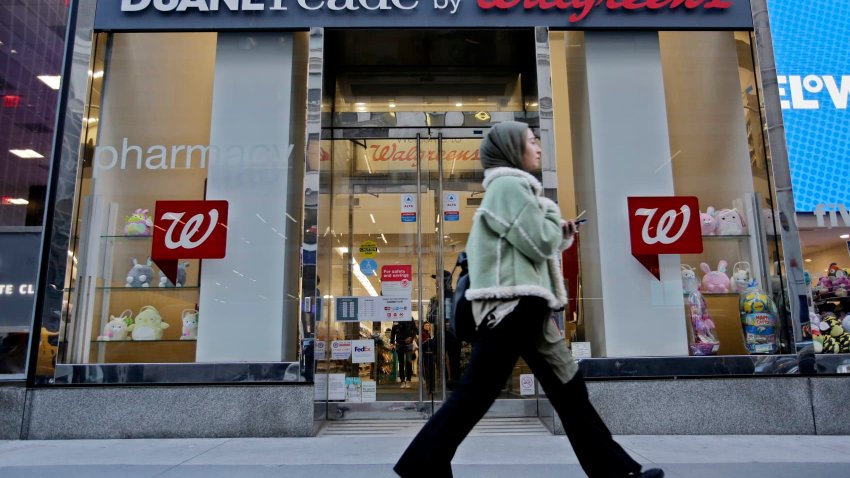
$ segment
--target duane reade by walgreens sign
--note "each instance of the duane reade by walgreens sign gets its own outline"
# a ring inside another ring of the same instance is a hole
[[[733,6],[733,0],[475,0],[478,7],[485,10],[492,9],[519,9],[564,10],[573,12],[569,17],[569,22],[578,22],[584,19],[595,9],[634,11],[643,10],[647,11],[668,10],[726,10]],[[288,0],[272,0],[271,5],[262,0],[121,0],[121,12],[137,12],[152,8],[161,12],[216,12],[224,9],[234,12],[286,11]],[[421,3],[417,0],[404,2],[400,0],[315,0],[292,0],[300,7],[309,10],[318,10],[325,3],[330,10],[389,10],[393,7],[408,10],[416,8]],[[456,12],[461,0],[450,0]],[[437,0],[435,6],[441,2]]]
[[[126,0],[114,1],[99,0],[95,27],[117,31],[164,28],[177,29],[244,29],[248,20],[252,29],[291,27],[361,27],[365,26],[386,27],[390,19],[396,27],[432,26],[438,24],[449,27],[504,26],[573,26],[584,29],[607,28],[693,29],[697,30],[726,29],[752,29],[752,16],[749,0]]]

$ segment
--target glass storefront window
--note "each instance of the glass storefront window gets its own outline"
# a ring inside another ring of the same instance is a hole
[[[97,34],[91,80],[91,98],[85,122],[67,297],[58,363],[75,364],[219,362],[297,362],[299,347],[300,261],[306,117],[306,33],[236,33]],[[226,244],[213,243],[217,236],[226,238]]]
[[[774,197],[763,133],[762,109],[750,34],[745,32],[674,32],[618,34],[555,32],[550,34],[553,56],[554,96],[560,203],[569,210],[586,211],[590,221],[581,233],[577,262],[581,272],[572,279],[580,284],[579,300],[570,311],[574,340],[590,344],[593,357],[625,357],[794,353],[794,336],[786,312],[787,301],[781,270],[781,245],[774,226]],[[631,254],[627,198],[646,196],[696,196],[699,202],[703,252],[696,254],[660,255],[658,279]]]
[[[4,157],[0,167],[0,379],[22,377],[25,371],[41,238],[44,216],[44,205],[53,140],[53,135],[64,51],[64,38],[69,8],[61,2],[34,0],[26,2],[3,2],[0,6],[0,153]],[[45,337],[55,347],[56,337]]]

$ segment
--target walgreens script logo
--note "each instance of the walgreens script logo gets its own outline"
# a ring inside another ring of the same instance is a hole
[[[703,247],[699,216],[699,208],[698,197],[628,197],[629,224],[632,255],[660,280],[660,273],[658,269],[658,254],[667,254],[702,253]]]
[[[596,8],[603,8],[613,11],[621,10],[626,11],[632,11],[643,10],[648,11],[681,9],[688,10],[704,9],[709,11],[714,10],[725,10],[731,8],[734,0],[477,0],[478,6],[482,9],[510,9],[521,5],[524,10],[536,9],[547,10],[553,9],[558,10],[572,10],[573,12],[567,19],[574,24],[583,20]]]
[[[182,259],[220,259],[226,256],[228,201],[156,201],[151,258],[172,283],[177,283],[178,261]]]
[[[227,223],[228,205],[227,201],[157,201],[155,210],[152,257],[159,259],[217,259],[224,258],[226,253]]]

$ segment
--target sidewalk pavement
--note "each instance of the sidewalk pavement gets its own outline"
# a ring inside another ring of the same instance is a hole
[[[65,440],[61,441],[0,441],[0,477],[129,478],[167,477],[242,478],[276,477],[299,478],[394,478],[391,467],[408,443],[410,437],[320,436],[311,438],[233,439]],[[663,467],[670,478],[793,478],[813,476],[850,477],[850,436],[621,436],[616,439],[645,465]],[[453,463],[456,477],[563,477],[584,477],[566,438],[561,436],[471,436],[461,446]]]

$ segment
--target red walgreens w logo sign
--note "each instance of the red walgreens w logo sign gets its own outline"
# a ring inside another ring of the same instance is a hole
[[[176,284],[177,264],[179,259],[219,259],[226,256],[228,201],[216,200],[214,201],[157,201],[155,208],[152,253],[151,258],[172,282]]]
[[[698,197],[628,197],[629,223],[632,255],[660,281],[659,254],[671,254],[702,253],[703,247],[699,216]]]

